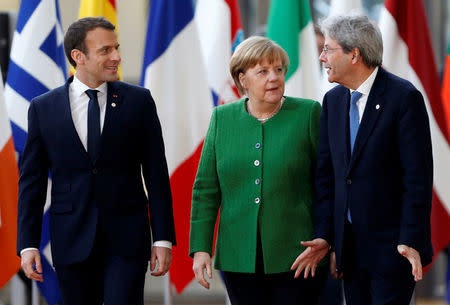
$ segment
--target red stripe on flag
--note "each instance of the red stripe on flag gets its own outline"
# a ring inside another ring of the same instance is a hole
[[[14,154],[14,147],[12,139],[11,137],[0,152],[0,215],[1,219],[0,236],[0,260],[1,264],[0,273],[0,288],[7,283],[12,276],[19,270],[20,265],[20,261],[16,253],[17,223],[17,210],[18,188],[18,171]]]
[[[189,256],[189,243],[190,221],[191,207],[192,189],[197,171],[203,145],[203,141],[193,154],[174,171],[170,179],[172,192],[175,228],[177,244],[173,249],[173,257],[170,274],[170,280],[174,285],[177,292],[181,293],[186,286],[191,282],[194,277],[192,266],[193,261]]]
[[[116,10],[116,7],[115,0],[107,0],[109,3],[110,1],[110,3],[115,10]]]
[[[242,25],[241,21],[240,12],[239,6],[237,0],[225,0],[225,1],[228,5],[230,7],[231,19],[231,41],[233,42],[235,38],[235,36],[238,30],[242,29]]]
[[[444,73],[442,86],[441,97],[443,102],[443,106],[445,110],[445,114],[447,119],[447,131],[450,135],[450,55],[448,54],[447,53],[445,67],[446,67]]]
[[[426,18],[422,0],[386,0],[385,4],[386,8],[391,14],[396,21],[400,36],[407,46],[409,51],[409,62],[415,72],[420,80],[429,100],[433,113],[438,125],[448,142],[450,143],[450,137],[447,131],[445,112],[440,97],[440,84],[431,43],[428,24]]]
[[[426,93],[435,119],[441,131],[449,144],[450,142],[450,136],[447,127],[447,122],[450,118],[446,117],[440,94],[439,80],[431,44],[428,25],[426,18],[422,0],[386,0],[385,5],[386,8],[396,21],[400,36],[407,46],[409,53],[408,58],[410,64],[417,75]],[[433,200],[431,220],[431,234],[432,242],[435,252],[434,259],[440,251],[448,245],[450,241],[450,237],[448,233],[450,230],[450,215],[437,195],[433,190]],[[431,264],[424,269],[430,269]]]

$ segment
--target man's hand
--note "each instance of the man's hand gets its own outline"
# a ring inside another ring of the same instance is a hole
[[[334,251],[330,253],[330,272],[334,279],[342,278],[343,277],[343,273],[342,272],[338,274],[336,267],[336,254]]]
[[[151,255],[150,268],[152,277],[153,276],[161,276],[166,274],[169,270],[171,264],[172,258],[171,249],[164,247],[153,246]],[[156,266],[156,262],[158,262],[158,269],[159,270],[155,271],[154,270]]]
[[[311,270],[311,276],[314,277],[316,268],[321,259],[326,255],[330,248],[330,247],[327,241],[321,238],[317,238],[311,241],[301,242],[303,246],[307,247],[303,253],[298,256],[291,267],[291,270],[297,269],[294,276],[296,279],[304,269],[304,279],[308,278],[309,273]]]
[[[210,285],[208,281],[205,279],[204,275],[204,271],[206,268],[206,272],[210,280],[211,278],[212,280],[212,275],[211,258],[208,252],[196,252],[194,255],[193,269],[195,276],[195,277],[199,284],[206,288],[207,289],[209,289]]]
[[[412,266],[412,275],[414,276],[414,280],[417,282],[421,280],[422,280],[422,267],[420,255],[417,250],[414,249],[405,245],[398,245],[397,248],[398,252],[403,256],[408,259],[408,260]]]
[[[43,277],[42,272],[41,258],[38,250],[37,250],[31,249],[33,250],[27,250],[22,253],[21,258],[21,266],[25,274],[29,279],[39,281],[39,282],[43,282],[44,281]]]

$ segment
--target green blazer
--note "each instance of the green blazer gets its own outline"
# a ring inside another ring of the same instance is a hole
[[[321,109],[320,103],[310,100],[286,97],[281,109],[277,114],[263,124],[246,112],[245,105],[246,99],[214,108],[204,144],[198,170],[193,189],[190,238],[190,256],[201,250],[212,254],[213,242],[216,219],[220,208],[220,216],[214,264],[215,268],[223,271],[254,273],[255,268],[258,224],[260,231],[265,273],[277,273],[290,271],[290,267],[296,258],[304,249],[299,242],[313,239],[313,209],[314,177],[318,139],[319,120]]]

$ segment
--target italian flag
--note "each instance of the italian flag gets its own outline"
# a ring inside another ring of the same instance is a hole
[[[286,76],[286,95],[297,97],[308,98],[320,101],[322,97],[321,91],[320,68],[312,19],[308,0],[272,0],[270,6],[268,22],[267,37],[278,43],[288,54],[290,61],[289,71]]]
[[[445,113],[443,103],[449,103],[448,94],[449,87],[448,64],[446,79],[446,99],[441,99],[439,79],[436,67],[426,18],[422,0],[386,0],[385,5],[381,12],[379,24],[383,39],[384,52],[383,63],[386,69],[397,75],[410,81],[423,95],[427,109],[430,123],[434,164],[434,174],[433,197],[431,220],[431,229],[432,241],[435,253],[434,257],[450,243],[450,194],[448,183],[450,179],[450,135],[447,129],[447,123],[450,119],[449,112]]]
[[[0,260],[1,264],[0,273],[0,290],[19,269],[20,265],[20,261],[16,253],[17,223],[18,171],[14,151],[14,146],[11,132],[11,128],[6,109],[3,90],[3,81],[0,73],[0,250]]]

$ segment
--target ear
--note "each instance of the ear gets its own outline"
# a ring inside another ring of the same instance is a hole
[[[242,72],[240,73],[239,74],[239,81],[241,85],[244,89],[247,89],[247,82],[245,74]]]
[[[81,51],[77,49],[73,49],[71,52],[71,56],[73,60],[74,60],[77,65],[77,67],[84,64],[85,62],[86,57],[84,53]]]
[[[357,63],[360,57],[360,54],[359,49],[355,48],[351,51],[352,53],[352,62],[353,64]]]

